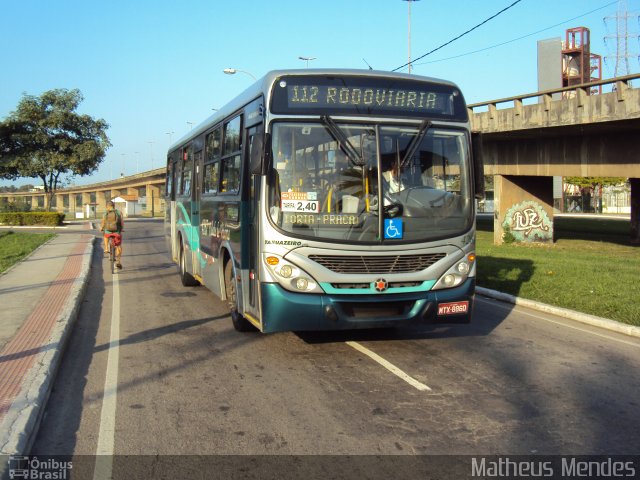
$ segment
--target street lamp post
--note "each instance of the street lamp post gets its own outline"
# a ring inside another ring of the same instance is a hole
[[[151,170],[153,170],[153,151],[152,147],[154,142],[155,144],[155,141],[150,141],[146,142],[150,145],[151,163]]]
[[[310,67],[309,66],[309,61],[315,60],[317,58],[315,57],[311,57],[299,56],[298,58],[301,60],[306,61],[306,68]]]
[[[121,177],[124,177],[125,173],[125,153],[122,153],[122,164]]]
[[[411,61],[411,2],[415,2],[420,0],[402,0],[408,2],[408,73],[411,73],[412,66]]]
[[[223,72],[228,75],[233,75],[237,73],[243,73],[249,76],[254,80],[258,80],[257,79],[254,75],[249,72],[243,70],[232,68],[224,68]]]

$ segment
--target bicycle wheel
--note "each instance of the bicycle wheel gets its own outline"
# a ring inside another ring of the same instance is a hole
[[[116,269],[115,265],[116,261],[116,257],[114,241],[113,237],[110,237],[109,242],[110,261],[111,273],[115,275]]]

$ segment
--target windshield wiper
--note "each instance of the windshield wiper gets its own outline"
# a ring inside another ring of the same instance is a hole
[[[350,160],[354,166],[363,166],[365,162],[362,157],[344,133],[331,117],[327,115],[320,117],[321,123],[325,126],[332,136],[338,143],[340,147]]]
[[[413,156],[421,143],[428,130],[432,126],[432,122],[428,120],[424,120],[421,124],[418,131],[409,144],[400,165],[401,168],[404,167]]]

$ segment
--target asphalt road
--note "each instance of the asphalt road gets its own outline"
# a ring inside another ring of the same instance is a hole
[[[203,287],[184,288],[165,250],[161,222],[153,220],[127,221],[123,269],[115,283],[99,251],[94,256],[87,293],[31,455],[188,455],[387,455],[424,454],[515,455],[542,454],[637,454],[640,446],[640,340],[588,327],[568,320],[480,298],[472,325],[433,326],[338,333],[241,334],[234,331],[223,304]],[[383,366],[385,360],[404,373],[403,378]],[[364,352],[376,353],[377,362]]]

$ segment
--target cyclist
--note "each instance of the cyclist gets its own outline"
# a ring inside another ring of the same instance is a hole
[[[104,233],[103,242],[104,240],[104,251],[105,255],[109,255],[109,238],[113,237],[115,247],[116,259],[116,268],[122,269],[121,259],[122,249],[122,241],[123,221],[121,213],[116,209],[113,201],[107,201],[107,211],[103,216],[100,230]]]

